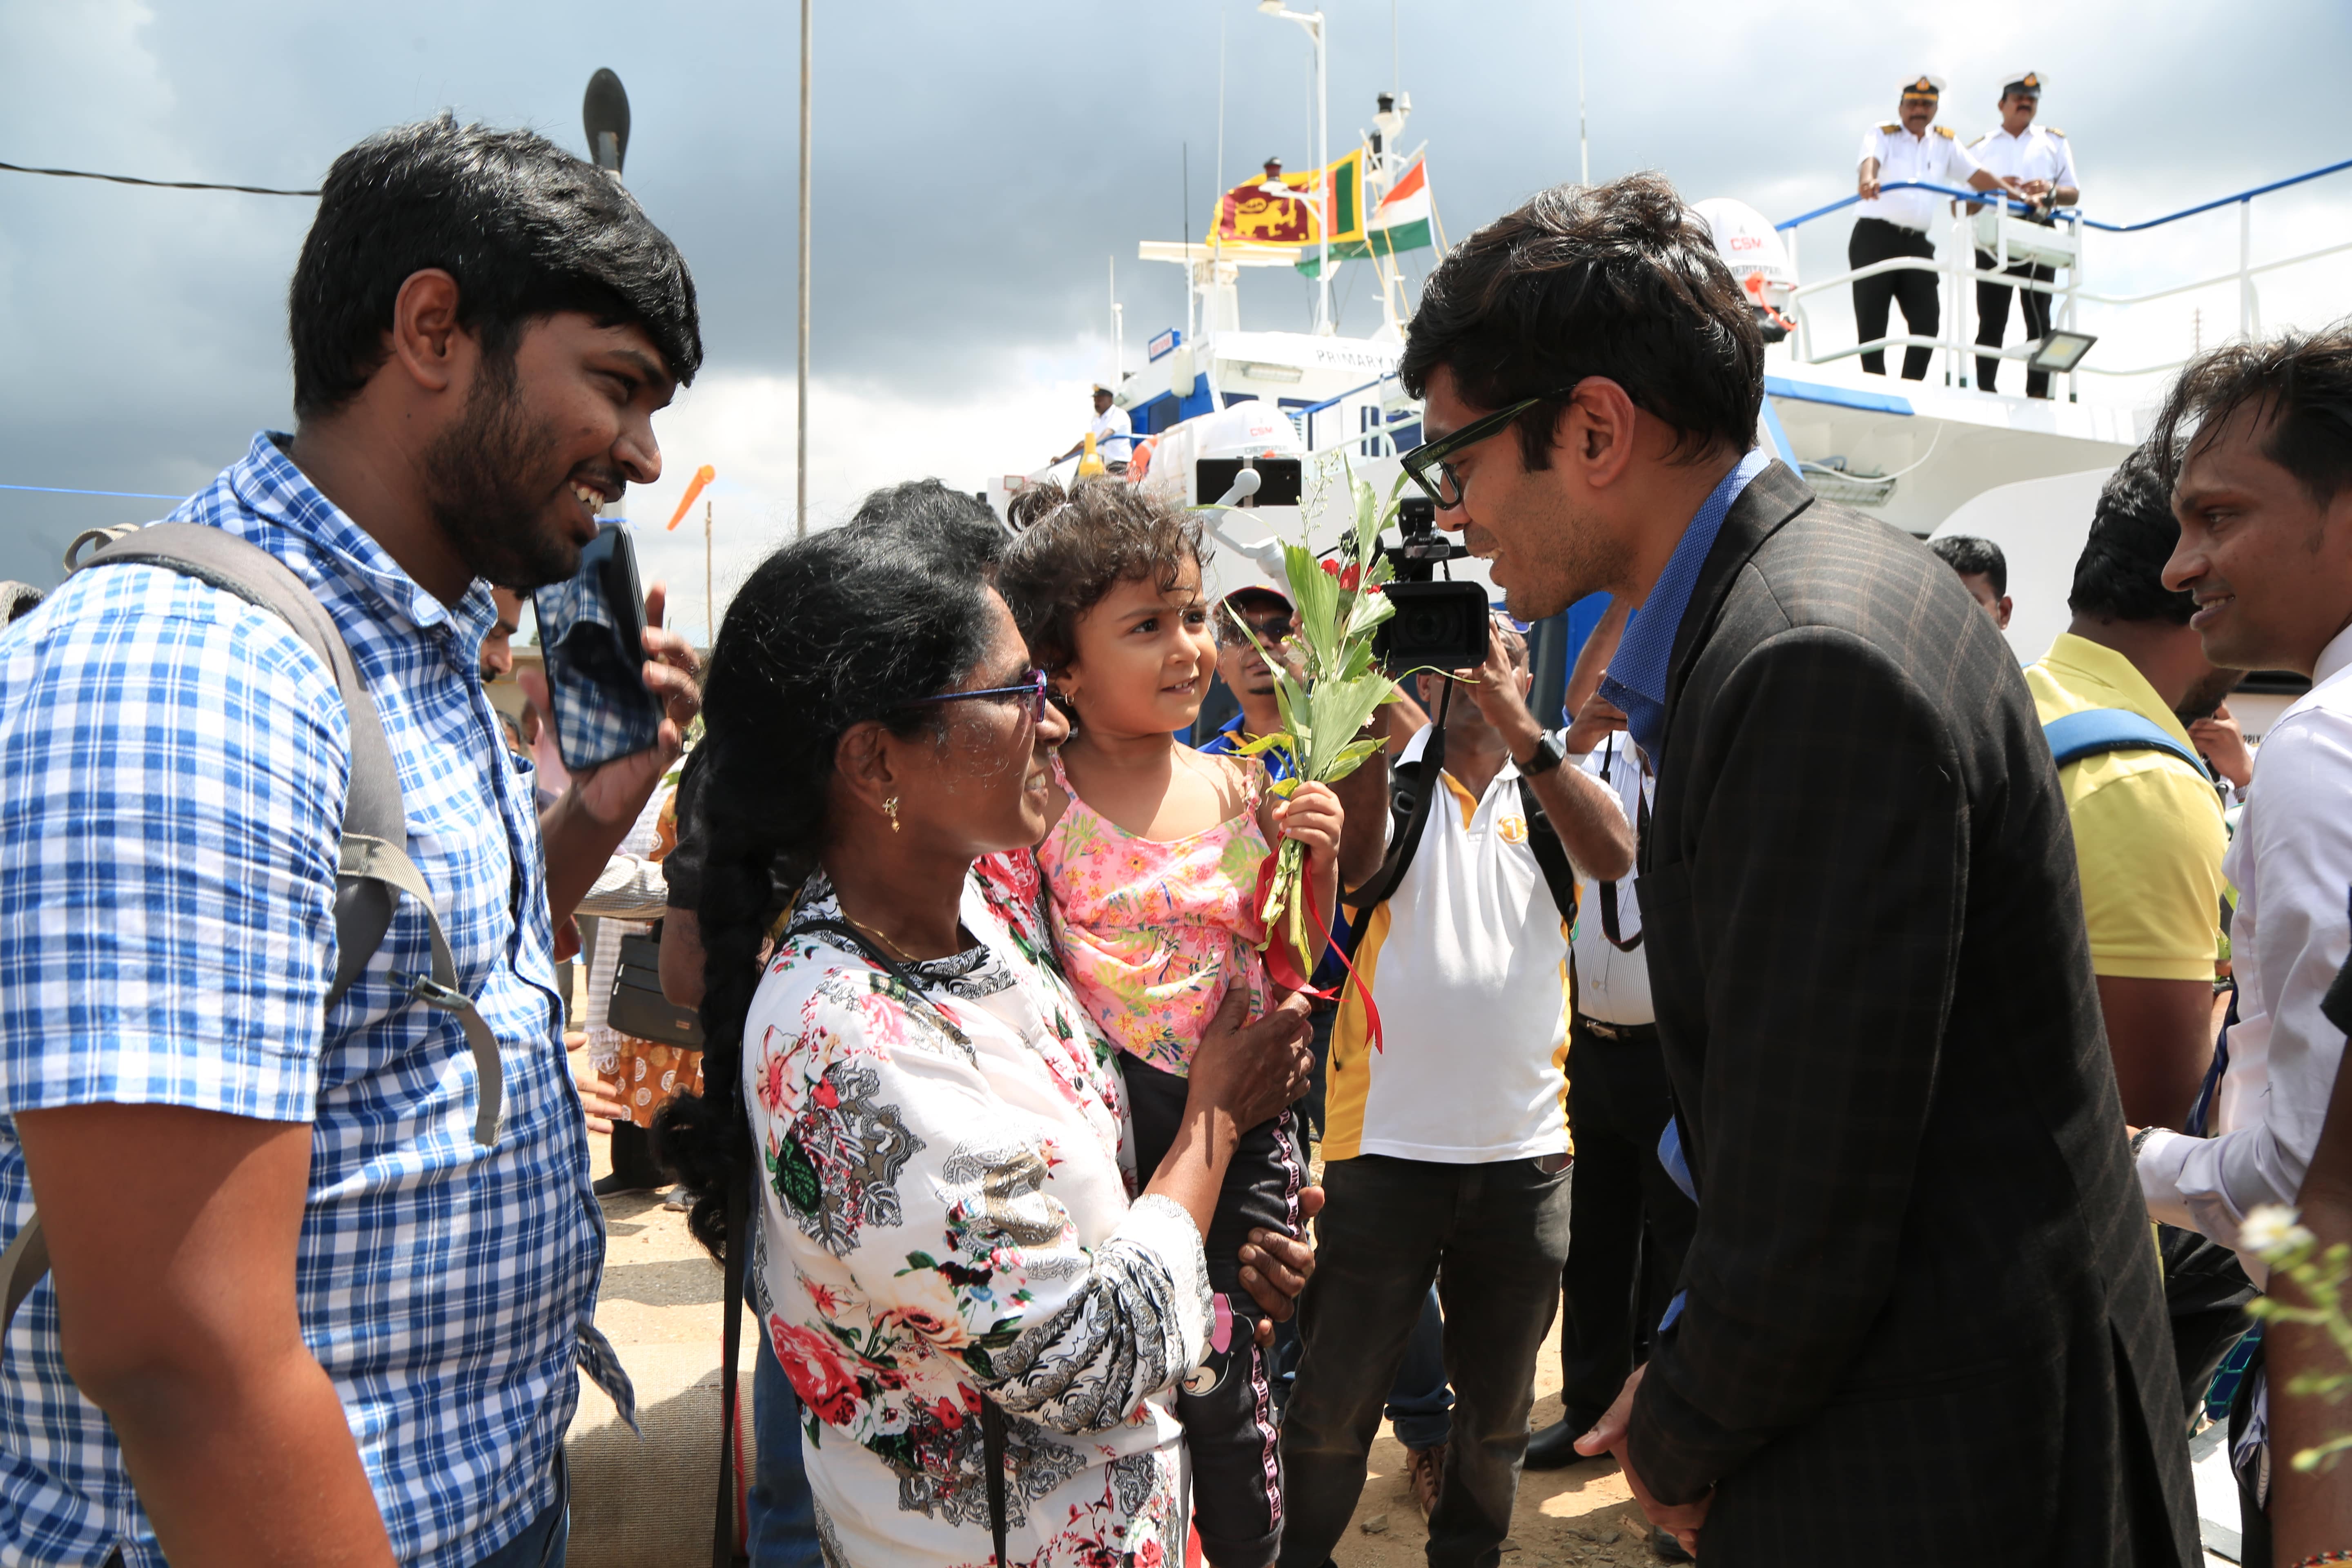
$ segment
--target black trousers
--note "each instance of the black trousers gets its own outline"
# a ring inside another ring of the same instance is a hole
[[[2163,1261],[2165,1297],[2179,1373],[2185,1398],[2184,1415],[2192,1418],[2206,1401],[2208,1390],[2222,1361],[2252,1323],[2244,1307],[2261,1294],[2242,1269],[2234,1251],[2193,1232],[2160,1224],[2158,1229],[2158,1250]]]
[[[1901,269],[1858,279],[1852,284],[1859,342],[1870,342],[1886,335],[1890,304],[1899,300],[1910,335],[1933,338],[1939,330],[1940,313],[1937,275],[1927,270]],[[1857,219],[1849,240],[1849,267],[1856,268],[1897,257],[1934,258],[1935,247],[1929,236],[1874,217]],[[1905,349],[1903,377],[1916,381],[1926,377],[1934,350],[1915,344]],[[1885,351],[1874,349],[1859,356],[1865,373],[1885,374]]]
[[[1577,1163],[1570,1245],[1561,1277],[1565,1303],[1560,1333],[1564,1415],[1573,1429],[1588,1428],[1606,1412],[1634,1366],[1646,1358],[1649,1337],[1673,1292],[1696,1227],[1696,1208],[1673,1183],[1656,1156],[1658,1140],[1672,1113],[1668,1083],[1654,1027],[1613,1025],[1614,1038],[1600,1034],[1580,1016],[1572,1021],[1569,1063],[1570,1110]]]
[[[2003,342],[2012,293],[2021,296],[2025,336],[2030,342],[2046,335],[2050,327],[2053,295],[1981,280],[1975,285],[1979,326],[1976,341],[1978,346],[1998,348]],[[2044,282],[2054,280],[2055,268],[2020,261],[2007,268],[2004,275]],[[1989,393],[1995,390],[2000,360],[1979,355],[1976,361],[1979,386]],[[2029,369],[2026,374],[2026,395],[2035,398],[2049,396],[2050,373]],[[1992,269],[1997,259],[1991,252],[1976,251],[1976,264],[1979,270]]]
[[[1240,1282],[1238,1251],[1254,1227],[1297,1237],[1302,1231],[1297,1195],[1307,1180],[1297,1116],[1289,1110],[1244,1133],[1230,1163],[1204,1244],[1209,1281],[1228,1326],[1200,1368],[1181,1384],[1174,1401],[1191,1458],[1194,1521],[1212,1568],[1263,1568],[1273,1563],[1285,1523],[1271,1356],[1256,1348],[1254,1330],[1262,1311]],[[1119,1058],[1130,1105],[1139,1172],[1148,1180],[1174,1142],[1188,1092],[1186,1080],[1124,1054]]]
[[[1431,1517],[1427,1560],[1432,1568],[1493,1565],[1509,1528],[1528,1434],[1534,1368],[1557,1306],[1557,1282],[1569,1248],[1570,1174],[1563,1161],[1524,1159],[1461,1165],[1361,1154],[1326,1166],[1327,1206],[1317,1221],[1318,1268],[1299,1304],[1304,1354],[1281,1434],[1289,1508],[1279,1561],[1288,1568],[1321,1568],[1343,1536],[1364,1484],[1367,1457],[1433,1277],[1443,1307],[1444,1366],[1456,1395],[1437,1508]]]

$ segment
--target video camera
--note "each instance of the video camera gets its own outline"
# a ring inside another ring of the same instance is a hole
[[[1395,577],[1383,590],[1395,606],[1395,615],[1380,627],[1375,639],[1375,651],[1392,676],[1422,668],[1445,671],[1479,666],[1486,658],[1490,634],[1490,610],[1486,590],[1477,584],[1433,581],[1435,566],[1469,554],[1465,548],[1436,534],[1434,501],[1424,496],[1408,496],[1399,502],[1399,524],[1403,542],[1381,548],[1394,567]]]

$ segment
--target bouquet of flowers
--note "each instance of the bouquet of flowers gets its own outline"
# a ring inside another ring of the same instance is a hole
[[[1378,738],[1358,738],[1376,710],[1395,696],[1393,682],[1374,667],[1374,630],[1396,612],[1381,587],[1393,577],[1393,565],[1379,549],[1380,536],[1395,512],[1402,475],[1382,507],[1373,486],[1349,474],[1355,525],[1331,558],[1322,559],[1296,543],[1284,546],[1286,572],[1297,618],[1296,667],[1259,646],[1274,676],[1284,729],[1239,748],[1244,754],[1279,751],[1289,763],[1288,776],[1273,787],[1286,796],[1301,782],[1332,783],[1348,775],[1382,745]],[[1270,935],[1286,922],[1296,951],[1311,953],[1301,888],[1305,858],[1301,845],[1286,837],[1279,847],[1261,913]],[[1319,921],[1337,911],[1312,911]]]

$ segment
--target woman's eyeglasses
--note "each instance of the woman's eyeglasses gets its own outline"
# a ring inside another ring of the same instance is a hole
[[[943,703],[969,700],[1001,700],[1018,697],[1027,697],[1031,720],[1034,721],[1042,721],[1045,714],[1048,701],[1048,676],[1043,668],[1032,668],[1021,684],[1004,687],[955,691],[913,700],[914,704]]]
[[[1452,510],[1461,505],[1463,482],[1447,459],[1503,429],[1525,412],[1544,402],[1570,396],[1579,383],[1572,383],[1562,388],[1520,400],[1475,421],[1446,436],[1421,445],[1402,455],[1400,464],[1420,488],[1441,510]]]

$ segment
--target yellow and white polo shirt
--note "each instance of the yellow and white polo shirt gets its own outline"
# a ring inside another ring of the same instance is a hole
[[[1570,1152],[1566,1112],[1570,921],[1559,911],[1531,847],[1516,766],[1507,761],[1478,800],[1449,773],[1441,775],[1447,794],[1432,803],[1423,840],[1399,889],[1370,915],[1355,963],[1383,1020],[1384,1049],[1373,1051],[1362,997],[1351,984],[1337,1014],[1332,1036],[1323,1156],[1328,1162],[1369,1153],[1446,1163],[1479,1163]],[[1419,758],[1431,732],[1426,728],[1404,749],[1402,761]]]

